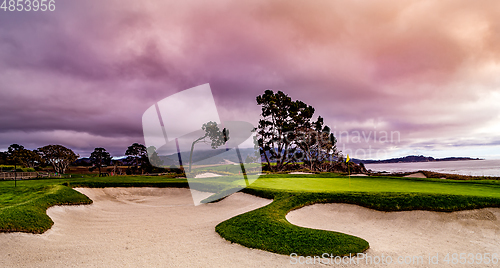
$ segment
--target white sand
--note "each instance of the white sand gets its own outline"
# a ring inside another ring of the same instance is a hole
[[[207,172],[205,173],[198,174],[194,177],[197,178],[204,178],[217,177],[221,176],[221,175],[209,172]]]
[[[238,163],[225,159],[224,159],[222,164],[227,165],[231,165],[229,164],[234,165],[240,165],[240,163]]]
[[[279,263],[289,264],[289,257],[247,248],[224,240],[215,231],[215,225],[234,216],[268,204],[272,201],[241,193],[236,193],[217,203],[194,206],[189,189],[162,188],[112,188],[98,189],[83,188],[78,190],[93,199],[95,204],[82,206],[57,206],[49,209],[48,214],[56,224],[45,233],[40,235],[21,233],[0,233],[0,267],[262,267],[275,267]]]
[[[298,175],[305,174],[313,174],[315,173],[305,172],[291,172],[287,174],[300,174]]]
[[[416,173],[410,174],[403,177],[419,178],[427,178],[422,172],[418,172]]]
[[[236,215],[252,210],[270,203],[272,201],[241,193],[234,194],[218,203],[193,206],[189,189],[159,188],[115,188],[95,189],[83,188],[78,190],[93,199],[95,204],[82,206],[60,206],[49,208],[48,213],[55,223],[49,231],[40,235],[20,233],[0,233],[0,267],[298,267],[290,264],[291,257],[243,247],[223,239],[213,230],[217,224]],[[486,209],[454,213],[440,213],[419,211],[409,212],[383,213],[352,205],[338,204],[318,204],[291,212],[287,217],[294,224],[344,232],[360,236],[370,242],[369,254],[409,255],[452,252],[472,252],[476,253],[497,252],[500,244],[500,209]],[[325,267],[320,264],[306,267]],[[345,265],[332,265],[337,268]],[[485,265],[478,267],[493,267]]]
[[[336,231],[361,237],[370,243],[370,249],[365,252],[372,256],[391,256],[394,262],[392,266],[382,265],[378,267],[406,267],[396,263],[398,256],[425,256],[424,260],[428,263],[428,256],[438,253],[442,260],[447,253],[496,253],[500,256],[500,208],[490,208],[449,213],[422,211],[390,212],[381,212],[354,205],[344,204],[316,204],[290,212],[287,216],[288,221],[299,226]],[[451,267],[498,267],[500,263],[496,265],[455,265]],[[416,265],[411,267],[447,267],[441,259],[439,265]],[[360,265],[355,266],[377,267],[377,265]]]

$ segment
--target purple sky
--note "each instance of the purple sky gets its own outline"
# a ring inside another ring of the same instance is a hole
[[[86,157],[96,147],[104,147],[115,156],[123,155],[127,147],[134,142],[144,143],[141,118],[144,111],[156,102],[174,93],[205,83],[210,83],[222,120],[244,120],[256,124],[260,115],[254,98],[268,89],[280,90],[315,107],[316,111],[335,132],[344,131],[344,137],[338,147],[356,158],[383,158],[419,154],[435,156],[466,156],[500,159],[500,2],[496,1],[343,1],[183,1],[76,0],[57,2],[55,12],[0,12],[0,151],[14,142],[31,149],[50,144],[61,144]],[[390,132],[398,132],[400,138],[390,142]],[[385,130],[389,136],[388,142],[380,142]]]

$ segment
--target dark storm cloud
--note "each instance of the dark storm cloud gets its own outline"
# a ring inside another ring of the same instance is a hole
[[[156,102],[176,92],[210,82],[222,120],[241,119],[256,123],[260,114],[254,98],[268,89],[280,90],[315,107],[317,116],[322,115],[327,123],[338,130],[357,131],[387,130],[401,132],[402,141],[396,146],[400,149],[444,143],[454,140],[456,145],[471,146],[475,143],[459,143],[461,137],[477,139],[478,133],[492,141],[497,137],[499,88],[500,37],[499,2],[493,1],[391,1],[382,4],[369,1],[354,2],[338,1],[163,1],[142,3],[110,0],[106,1],[77,1],[58,3],[57,13],[10,13],[0,18],[0,150],[15,142],[36,147],[51,143],[65,142],[86,153],[99,146],[112,148],[117,154],[132,142],[142,142],[141,116],[144,111]],[[354,149],[363,145],[350,144]]]

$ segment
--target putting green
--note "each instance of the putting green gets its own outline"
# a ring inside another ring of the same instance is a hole
[[[340,233],[299,227],[291,224],[286,219],[286,214],[291,210],[316,203],[349,203],[383,211],[423,210],[446,211],[452,211],[488,207],[500,207],[500,185],[498,181],[454,181],[434,179],[383,177],[343,177],[336,174],[322,174],[318,175],[269,175],[263,176],[243,191],[258,196],[275,199],[272,203],[265,207],[239,215],[221,223],[216,227],[216,231],[227,240],[252,248],[256,248],[287,255],[294,253],[306,256],[320,255],[325,252],[329,252],[335,255],[344,255],[360,253],[369,247],[369,243],[361,238]]]
[[[436,179],[403,178],[391,177],[350,177],[335,177],[331,178],[319,177],[315,175],[308,175],[308,177],[276,177],[271,177],[262,176],[255,182],[251,186],[252,188],[282,190],[301,192],[363,192],[372,193],[383,192],[406,193],[442,194],[451,195],[460,195],[490,197],[500,197],[500,184],[495,181],[455,181]]]
[[[500,181],[459,181],[432,179],[387,177],[347,177],[332,173],[313,175],[268,175],[262,176],[243,191],[254,195],[275,199],[270,205],[235,217],[221,223],[216,227],[216,231],[227,240],[246,246],[283,254],[295,253],[305,255],[312,255],[327,252],[339,255],[362,252],[369,247],[368,242],[360,238],[340,233],[304,228],[290,224],[285,217],[289,211],[304,206],[320,202],[351,203],[383,211],[420,210],[452,211],[488,207],[500,207]],[[52,222],[45,212],[48,207],[59,204],[83,204],[92,202],[87,197],[67,187],[188,187],[188,180],[169,177],[126,176],[106,177],[86,177],[74,178],[20,181],[15,188],[12,181],[0,181],[0,231],[19,231],[40,233],[50,228]],[[223,177],[196,179],[190,181],[189,186],[205,191],[219,193],[211,197],[208,201],[222,199],[225,191],[229,191],[237,185],[244,185],[240,176],[221,176]]]

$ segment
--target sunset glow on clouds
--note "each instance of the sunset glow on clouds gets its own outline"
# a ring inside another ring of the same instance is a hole
[[[48,144],[64,144],[86,157],[95,147],[105,147],[116,156],[123,155],[127,146],[134,142],[143,142],[141,121],[142,113],[156,102],[174,93],[209,82],[222,120],[245,120],[257,125],[260,111],[254,99],[267,89],[280,90],[317,108],[314,116],[321,115],[333,131],[363,132],[399,131],[399,142],[381,143],[369,138],[368,142],[345,142],[337,146],[341,149],[383,149],[385,153],[382,158],[418,154],[440,157],[449,156],[500,157],[500,1],[201,1],[88,1],[71,1],[58,1],[55,12],[0,12],[0,151],[15,142],[32,149]]]

